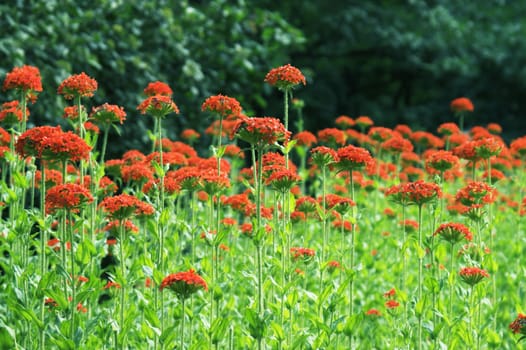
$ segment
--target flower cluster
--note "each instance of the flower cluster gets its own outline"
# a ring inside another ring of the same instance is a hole
[[[455,98],[450,104],[450,107],[453,112],[473,112],[474,110],[474,106],[471,100],[465,97]]]
[[[173,92],[169,85],[163,82],[157,81],[153,82],[150,82],[147,86],[143,91],[146,96],[153,96],[157,95],[168,96],[168,97],[172,96]]]
[[[471,286],[473,286],[479,283],[480,282],[485,278],[489,278],[489,274],[484,270],[480,268],[476,267],[465,267],[460,270],[459,274],[462,280],[462,281]]]
[[[42,91],[42,87],[40,71],[37,67],[26,65],[20,67],[15,67],[12,71],[7,74],[3,84],[3,90],[14,90],[25,91],[33,101],[35,97],[34,93]]]
[[[152,215],[154,212],[154,208],[150,205],[146,203],[141,201],[137,198],[133,196],[126,194],[121,194],[119,195],[105,198],[101,203],[100,206],[108,215],[111,219],[116,220],[123,220],[128,218],[134,215]]]
[[[489,204],[495,201],[496,197],[496,190],[489,185],[483,182],[472,181],[467,185],[458,191],[455,197],[457,201],[466,206],[480,205]]]
[[[142,114],[148,113],[155,117],[163,117],[170,113],[174,113],[179,114],[180,112],[178,107],[171,98],[170,96],[162,95],[153,95],[155,96],[150,96],[141,102],[137,108]]]
[[[337,150],[338,159],[338,167],[343,170],[353,170],[362,168],[373,163],[373,159],[370,154],[369,151],[361,147],[357,147],[353,145],[348,145]]]
[[[526,315],[521,313],[519,313],[517,317],[509,326],[509,327],[512,331],[515,334],[519,334],[526,335]]]
[[[0,123],[4,123],[6,125],[13,125],[17,123],[22,121],[23,115],[21,107],[18,100],[14,100],[12,101],[3,103],[0,107]]]
[[[73,99],[77,97],[92,97],[97,89],[98,87],[97,81],[88,76],[86,73],[82,72],[82,73],[70,76],[63,81],[59,86],[57,91],[59,95],[64,95],[64,99]]]
[[[267,74],[264,81],[271,85],[283,90],[289,89],[301,83],[306,86],[306,80],[304,76],[301,71],[297,68],[288,64],[286,65],[271,69]]]
[[[170,274],[163,279],[160,286],[160,290],[167,288],[171,290],[176,294],[178,298],[185,299],[201,289],[208,291],[208,286],[204,279],[192,269],[188,271]]]
[[[302,259],[303,262],[307,263],[311,261],[314,257],[315,256],[315,252],[313,249],[297,247],[292,247],[290,248],[291,258],[295,261]]]
[[[104,104],[93,108],[89,118],[101,124],[106,125],[118,122],[118,123],[122,124],[126,118],[126,113],[122,107],[106,103]]]
[[[46,213],[51,214],[59,210],[63,209],[71,211],[77,211],[80,206],[86,203],[89,203],[93,201],[93,197],[89,191],[83,186],[75,184],[64,184],[55,186],[48,190],[46,196]]]
[[[439,186],[433,183],[427,183],[422,180],[416,181],[390,187],[385,193],[392,200],[402,205],[412,205],[410,204],[422,205],[426,203],[442,196],[442,192]]]
[[[283,124],[276,118],[269,117],[253,118],[245,118],[238,120],[231,136],[231,137],[235,136],[253,145],[271,145],[279,141],[284,141],[288,140],[290,136],[290,132],[286,130]]]
[[[205,100],[201,107],[202,111],[209,111],[214,112],[225,118],[230,117],[237,117],[241,114],[242,110],[240,103],[234,98],[219,94],[220,95],[211,96]]]
[[[266,180],[266,185],[270,185],[276,192],[284,193],[290,190],[290,189],[301,181],[301,178],[293,171],[289,169],[283,168],[273,172]]]
[[[469,229],[469,228],[462,224],[458,223],[446,223],[439,226],[434,233],[435,236],[438,235],[443,239],[451,244],[455,244],[459,242],[464,239],[471,242],[473,235]]]

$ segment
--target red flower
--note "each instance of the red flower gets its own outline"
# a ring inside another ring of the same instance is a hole
[[[381,144],[381,148],[387,151],[388,152],[395,154],[400,154],[403,152],[412,152],[414,147],[412,143],[408,140],[402,137],[397,137],[395,136],[385,141]]]
[[[385,306],[389,309],[394,309],[400,306],[399,302],[398,302],[395,300],[388,300],[387,302],[386,300]]]
[[[399,124],[395,126],[393,130],[396,132],[397,132],[404,138],[409,139],[412,132],[411,128],[408,125],[404,124]]]
[[[460,270],[459,274],[463,282],[467,283],[468,285],[473,286],[477,284],[483,280],[485,278],[489,278],[489,274],[484,270],[477,267],[465,267]]]
[[[390,299],[396,295],[396,291],[395,288],[391,288],[391,289],[383,294],[384,298],[386,298]]]
[[[167,288],[171,290],[176,293],[177,297],[181,299],[186,299],[192,294],[196,292],[201,289],[208,290],[207,284],[202,277],[198,275],[195,271],[191,269],[189,271],[170,274],[164,278],[160,286],[160,290]]]
[[[351,207],[356,205],[354,201],[353,201],[349,198],[344,197],[334,194],[327,194],[326,197],[326,203],[327,209],[331,209],[335,210],[340,214],[342,215],[347,212],[350,208]],[[321,197],[320,200],[318,201],[321,201]]]
[[[108,232],[108,237],[118,238],[120,237],[120,233],[121,221],[119,220],[113,220],[108,223],[102,230]],[[125,220],[123,221],[122,221],[124,225],[124,231],[126,234],[131,233],[138,233],[140,229],[129,220]]]
[[[372,119],[370,117],[366,116],[359,116],[355,121],[355,126],[356,124],[359,128],[364,129],[373,125],[374,125],[374,123]]]
[[[370,309],[364,314],[371,316],[381,316],[381,312],[378,310],[374,308]]]
[[[58,134],[63,132],[59,126],[56,127],[46,126],[32,128],[24,132],[17,140],[15,146],[16,151],[20,156],[25,157],[32,156],[40,158],[42,156],[43,142],[50,138],[54,138]]]
[[[430,148],[440,148],[444,146],[444,141],[436,136],[428,132],[422,131],[416,131],[411,134],[411,139],[415,144],[419,146],[423,149]]]
[[[145,95],[149,96],[160,95],[171,97],[173,93],[172,89],[170,88],[168,84],[158,81],[154,81],[156,82],[150,82],[147,86],[143,91]]]
[[[338,269],[341,269],[342,267],[340,263],[338,261],[332,260],[327,263],[326,267],[331,273]]]
[[[335,123],[339,128],[346,129],[351,127],[355,125],[355,121],[351,118],[348,116],[344,115],[340,115],[340,116],[336,118]]]
[[[93,108],[90,115],[90,119],[94,119],[96,122],[107,125],[118,122],[122,125],[126,118],[126,114],[123,108],[119,106],[106,103],[102,105]]]
[[[477,156],[482,159],[488,159],[499,154],[504,147],[503,143],[494,137],[489,137],[487,138],[482,138],[474,141],[474,149]]]
[[[297,140],[297,145],[300,146],[305,146],[309,149],[313,144],[317,143],[317,140],[315,135],[308,131],[303,131],[294,135],[292,139]]]
[[[497,123],[489,123],[486,128],[490,133],[494,135],[501,134],[502,132],[502,127]]]
[[[1,105],[0,110],[0,122],[8,125],[12,125],[22,121],[23,115],[21,107],[18,100],[13,100],[15,101],[6,102]],[[29,111],[26,111],[27,115],[29,115]]]
[[[340,129],[334,128],[324,128],[326,129],[319,130],[317,134],[319,142],[323,142],[331,146],[335,147],[338,145],[343,146],[346,142],[346,133]]]
[[[266,180],[266,185],[270,185],[275,191],[279,192],[284,193],[290,190],[294,186],[302,180],[295,172],[290,169],[283,168],[273,172]]]
[[[267,145],[272,145],[279,141],[287,141],[290,136],[290,132],[286,130],[283,124],[276,118],[269,117],[255,118],[247,118],[245,117],[238,120],[231,136],[231,137],[235,136],[253,145],[259,144],[260,146]]]
[[[163,117],[170,113],[174,113],[179,114],[179,108],[169,96],[161,95],[155,95],[147,98],[141,102],[137,108],[142,114],[148,113],[155,117]]]
[[[191,143],[196,141],[201,136],[198,132],[193,129],[186,129],[181,132],[180,137],[184,140]]]
[[[240,103],[234,98],[226,96],[220,94],[214,96],[208,97],[204,102],[201,107],[201,111],[209,111],[214,112],[225,118],[230,117],[237,117],[241,115],[242,109]]]
[[[106,198],[101,202],[100,206],[108,215],[111,219],[116,220],[123,220],[128,218],[135,214],[136,215],[152,215],[154,212],[154,208],[150,205],[146,203],[141,201],[135,197],[127,194],[123,194]]]
[[[180,185],[183,190],[196,191],[200,185],[201,179],[201,171],[196,167],[191,166],[187,166],[181,168],[174,171],[168,172],[167,175],[177,181]]]
[[[422,180],[415,181],[392,187],[386,191],[386,195],[391,197],[391,199],[400,204],[405,205],[412,205],[410,204],[422,205],[426,203],[442,196],[441,188],[437,184],[431,183],[427,183]]]
[[[123,166],[121,169],[122,178],[124,182],[128,183],[135,182],[141,184],[153,179],[153,171],[144,163],[137,163],[127,166]]]
[[[64,98],[69,100],[78,97],[92,97],[97,89],[98,87],[97,81],[91,78],[83,72],[79,74],[72,75],[66,79],[59,85],[58,90],[58,94],[64,95]]]
[[[58,132],[50,137],[45,137],[41,142],[41,155],[44,159],[66,161],[68,160],[73,162],[88,159],[91,148],[84,140],[77,135],[69,131],[67,132]]]
[[[241,149],[237,145],[229,144],[227,145],[225,145],[225,149],[224,154],[225,157],[238,158],[242,159],[246,156],[245,155]]]
[[[429,173],[433,174],[437,172],[440,173],[444,172],[453,168],[459,164],[459,158],[449,151],[439,150],[431,152],[426,158],[425,163],[426,169]]]
[[[466,112],[464,111],[473,112],[474,110],[474,106],[471,100],[467,98],[463,97],[462,97],[454,99],[450,104],[450,107],[453,112]]]
[[[79,118],[78,107],[77,105],[73,106],[67,106],[64,108],[64,112],[62,117],[66,119],[75,120]],[[84,114],[85,110],[84,106],[81,106],[81,109]]]
[[[391,129],[383,127],[371,127],[369,130],[367,135],[373,140],[379,142],[383,142],[389,139],[393,136],[393,132]]]
[[[283,90],[289,89],[301,83],[306,86],[306,80],[304,76],[301,71],[297,68],[288,64],[283,66],[271,69],[267,74],[264,81],[271,85]]]
[[[64,184],[55,186],[48,190],[46,196],[46,213],[53,214],[57,210],[64,209],[73,211],[77,211],[80,206],[86,203],[89,203],[93,201],[93,197],[89,191],[89,190],[82,186],[75,184]]]
[[[3,90],[16,90],[25,91],[31,95],[32,97],[34,92],[42,92],[41,76],[38,68],[33,66],[25,65],[21,67],[15,67],[11,72],[7,73],[6,77],[3,84]]]
[[[313,249],[296,247],[292,247],[291,249],[290,247],[291,258],[296,261],[296,260],[301,259],[306,263],[310,262],[315,255],[315,251]]]
[[[516,334],[521,334],[526,335],[526,315],[519,313],[517,317],[509,326],[509,327],[515,335]]]
[[[321,168],[333,165],[334,163],[338,162],[339,158],[336,151],[328,147],[324,146],[319,146],[312,149],[311,152],[311,159],[312,163]]]
[[[338,159],[338,166],[343,170],[352,170],[359,169],[371,164],[373,160],[368,150],[358,147],[352,145],[348,145],[337,150]]]
[[[460,129],[457,124],[452,122],[447,122],[449,123],[444,123],[439,126],[437,130],[437,131],[439,134],[449,136],[449,135],[458,134],[461,132]]]
[[[312,213],[315,212],[318,205],[315,199],[311,197],[307,196],[305,196],[297,199],[295,209],[306,214]]]
[[[473,235],[469,230],[469,228],[462,224],[458,223],[446,223],[439,226],[434,233],[435,236],[440,235],[443,239],[451,244],[455,244],[459,242],[463,239],[468,241],[472,241]]]
[[[230,182],[228,177],[224,174],[218,175],[216,170],[212,170],[206,171],[201,174],[200,178],[202,181],[200,184],[202,190],[209,195],[217,195],[225,190],[230,187]]]
[[[483,182],[469,182],[466,186],[459,190],[456,195],[456,201],[466,206],[481,205],[492,203],[496,200],[496,191],[494,188]]]
[[[512,141],[510,145],[510,148],[511,152],[515,157],[520,158],[526,157],[526,136],[524,136],[519,138]]]

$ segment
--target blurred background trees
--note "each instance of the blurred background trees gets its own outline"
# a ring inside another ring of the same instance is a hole
[[[182,113],[164,122],[170,138],[175,139],[184,128],[192,127],[202,133],[213,120],[199,108],[206,97],[220,93],[238,98],[248,115],[282,117],[282,95],[262,82],[270,68],[289,63],[301,69],[307,78],[307,85],[295,91],[294,96],[305,101],[305,127],[312,131],[333,125],[334,118],[343,114],[353,117],[368,115],[379,125],[392,127],[398,123],[410,124],[415,129],[434,131],[441,122],[454,120],[449,109],[449,101],[464,95],[474,102],[475,112],[465,125],[484,125],[491,121],[501,123],[507,140],[526,134],[526,120],[521,118],[526,109],[526,26],[520,15],[526,11],[526,3],[521,1],[491,0],[480,2],[453,0],[418,1],[414,0],[355,1],[351,0],[320,1],[222,0],[194,1],[54,0],[33,2],[9,0],[0,4],[0,79],[15,66],[27,64],[39,67],[42,73],[44,90],[31,110],[30,122],[35,125],[63,123],[62,110],[66,103],[55,91],[66,76],[84,71],[99,82],[99,89],[93,99],[87,103],[89,108],[106,102],[123,106],[128,115],[120,137],[108,150],[110,158],[132,148],[143,150],[150,146],[145,129],[151,129],[151,119],[136,112],[136,107],[143,98],[142,91],[149,82],[158,80],[168,83],[174,91],[174,98]],[[3,91],[0,95],[0,103],[13,98]]]

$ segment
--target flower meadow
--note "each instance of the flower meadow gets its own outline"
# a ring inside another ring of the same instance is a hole
[[[303,129],[303,102],[292,95],[308,82],[298,68],[287,65],[272,69],[261,79],[283,95],[283,116],[247,117],[237,99],[219,94],[202,101],[202,114],[214,117],[203,138],[196,130],[179,130],[176,137],[163,128],[163,121],[181,114],[168,83],[152,81],[142,92],[144,99],[137,108],[143,118],[153,118],[150,154],[128,149],[119,159],[105,159],[109,130],[125,127],[127,112],[117,105],[90,106],[90,99],[97,91],[97,82],[84,73],[71,75],[58,86],[55,93],[69,102],[63,113],[69,127],[45,125],[28,127],[31,107],[43,90],[38,67],[15,67],[3,80],[3,91],[11,99],[0,107],[1,194],[0,265],[0,345],[8,349],[516,349],[526,335],[524,247],[526,136],[505,143],[498,123],[466,128],[465,124],[476,124],[475,107],[465,96],[451,101],[451,122],[438,125],[435,133],[413,130],[407,124],[389,128],[377,125],[372,117],[337,116],[333,126],[313,133]],[[212,140],[209,145],[198,144],[204,139]]]

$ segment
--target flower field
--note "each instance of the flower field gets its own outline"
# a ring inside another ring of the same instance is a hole
[[[142,90],[144,99],[137,107],[143,118],[153,118],[150,153],[130,149],[117,159],[106,159],[109,130],[126,127],[127,111],[116,105],[90,106],[90,98],[97,92],[97,82],[84,73],[70,76],[57,87],[56,94],[70,103],[63,115],[68,126],[30,126],[30,108],[43,90],[39,69],[31,66],[15,67],[4,79],[3,90],[10,100],[0,107],[1,194],[0,269],[0,348],[10,349],[517,349],[526,335],[524,245],[526,136],[505,142],[499,124],[476,126],[475,107],[467,97],[451,101],[451,122],[438,125],[433,133],[398,125],[392,129],[376,124],[374,118],[338,116],[331,127],[313,133],[303,128],[302,101],[292,97],[307,81],[299,69],[289,65],[272,69],[262,79],[284,97],[282,117],[247,117],[237,99],[220,94],[206,98],[200,109],[215,121],[205,129],[206,137],[193,130],[164,130],[163,121],[182,113],[168,84],[156,80]]]

